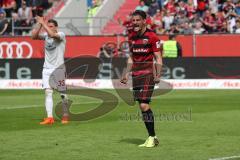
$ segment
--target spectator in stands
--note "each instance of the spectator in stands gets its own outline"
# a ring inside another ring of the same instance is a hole
[[[216,14],[218,11],[218,0],[209,0],[209,8],[212,14]]]
[[[16,4],[16,10],[15,8],[14,12],[17,12],[17,9],[21,7],[22,1],[23,0],[15,0]],[[27,1],[29,2],[30,0]]]
[[[159,4],[159,9],[163,10],[161,9],[163,9],[165,0],[157,0],[158,6]]]
[[[147,5],[149,7],[154,3],[157,1],[155,0],[143,0],[146,6]]]
[[[175,58],[183,56],[182,55],[182,48],[180,44],[178,44],[180,43],[176,41],[176,36],[172,34],[169,35],[169,40],[165,41],[163,44],[163,57],[171,58]]]
[[[217,12],[219,13],[216,13],[215,21],[216,25],[216,28],[217,32],[221,32],[223,25],[223,23],[225,20],[224,16],[222,12]]]
[[[158,23],[162,23],[163,16],[163,12],[158,9],[156,13],[152,18],[154,23],[156,24],[156,23],[160,24]]]
[[[204,25],[204,27],[208,33],[213,33],[215,31],[216,27],[216,26],[213,15],[211,13],[209,10],[206,10],[203,17],[202,21]]]
[[[156,23],[155,32],[155,33],[160,34],[165,34],[165,29],[163,28],[163,24],[162,23],[157,21],[158,22],[154,22]]]
[[[223,5],[224,4],[226,0],[218,0],[218,11],[222,11]]]
[[[236,25],[236,17],[234,15],[230,15],[232,16],[228,17],[227,24],[228,22],[229,31],[230,33],[234,33],[234,28]]]
[[[30,7],[31,7],[32,11],[32,16],[35,17],[38,15],[39,16],[43,16],[43,10],[44,10],[42,6],[42,2],[43,4],[42,0],[29,0],[27,6]]]
[[[181,28],[183,28],[181,32],[183,34],[193,34],[193,30],[190,26],[188,22],[184,22],[186,23],[182,24],[183,27]]]
[[[5,35],[7,35],[7,31],[6,33],[8,26],[8,20],[6,19],[6,15],[5,11],[1,8],[0,9],[0,36]]]
[[[162,20],[163,16],[162,13],[164,12],[162,12],[158,9],[156,14],[151,18],[152,24],[152,28],[151,26],[152,30],[153,30],[157,32],[157,29],[159,33],[160,31],[162,35],[163,33],[161,32],[165,31],[163,27]]]
[[[201,21],[202,18],[199,16],[200,15],[196,13],[198,12],[193,12],[192,18],[190,19],[189,20],[190,23],[193,24],[197,23],[197,22]]]
[[[192,27],[194,28],[193,31],[194,34],[202,34],[206,31],[205,30],[202,26],[202,23],[200,22],[196,22],[194,26]]]
[[[186,15],[187,9],[186,11],[187,7],[188,6],[184,3],[185,2],[181,0],[177,2],[179,3],[177,5],[179,6],[176,7],[177,9],[176,8],[177,12],[184,12]]]
[[[149,7],[148,11],[148,15],[152,16],[151,17],[155,15],[157,12],[158,9],[159,11],[159,6],[157,2],[158,1],[153,1]],[[152,1],[153,0],[151,0],[151,1]]]
[[[165,14],[162,20],[164,24],[164,28],[167,30],[169,30],[170,29],[170,25],[173,23],[174,19],[174,18],[169,10],[168,9],[165,13]]]
[[[11,17],[11,13],[16,9],[16,1],[14,0],[1,0],[1,6],[0,7],[1,7],[5,10],[6,14],[7,19],[8,18]]]
[[[189,20],[186,16],[186,12],[182,10],[183,11],[180,11],[178,15],[176,15],[174,19],[174,23],[177,25],[180,25],[189,21]]]
[[[198,14],[202,17],[203,16],[205,11],[206,11],[207,7],[207,0],[197,0],[197,10]]]
[[[18,16],[20,23],[20,27],[31,27],[32,25],[32,11],[30,7],[27,7],[26,1],[22,1],[22,5],[21,8],[18,9]],[[24,31],[28,32],[31,29],[24,29]]]
[[[235,12],[235,6],[232,2],[232,0],[227,0],[223,5],[223,13],[229,28],[229,30],[232,34],[234,32],[233,29],[234,25],[235,27],[236,21],[236,17],[234,17],[238,15]]]
[[[196,13],[196,9],[191,1],[190,0],[186,6],[187,16],[189,19],[190,20],[194,18],[194,14]]]
[[[220,31],[218,32],[221,33],[229,33],[229,31],[230,33],[228,24],[225,20],[225,22],[223,22],[223,25]]]
[[[175,1],[173,0],[169,0],[169,2],[168,0],[165,6],[163,7],[172,14],[170,15],[174,15],[176,12],[175,3],[174,5]]]
[[[218,33],[229,33],[230,31],[229,30],[228,23],[227,22],[223,22],[223,26],[222,27],[221,32]]]
[[[239,35],[240,31],[240,21],[238,21],[237,20],[236,25],[235,33],[238,33]]]
[[[235,8],[235,12],[237,16],[240,16],[240,1],[236,4]]]
[[[166,30],[166,32],[164,33],[171,34],[179,34],[180,33],[180,29],[179,29],[178,25],[177,25],[174,23],[173,22],[170,26],[170,29]]]
[[[227,17],[234,13],[235,7],[235,6],[232,2],[232,0],[227,0],[223,5],[223,10],[226,16]]]
[[[41,2],[40,8],[41,7],[45,10],[46,10],[52,7],[52,3],[53,5],[52,1],[48,0],[40,0]]]
[[[139,5],[137,6],[135,10],[140,10],[145,12],[146,13],[147,13],[149,8],[146,4],[145,6],[145,2],[142,0],[140,0],[139,3]]]

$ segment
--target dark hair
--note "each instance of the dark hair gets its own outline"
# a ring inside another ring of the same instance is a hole
[[[177,37],[176,36],[175,34],[169,34],[169,36],[168,36],[170,40],[171,40]]]
[[[132,16],[140,16],[144,19],[146,19],[147,16],[145,12],[141,10],[137,10],[133,12]]]
[[[54,27],[58,27],[58,25],[57,21],[53,19],[49,19],[48,22],[48,23],[52,23],[56,26]]]

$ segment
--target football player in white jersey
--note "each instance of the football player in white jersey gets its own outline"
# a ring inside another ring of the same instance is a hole
[[[58,24],[56,20],[51,19],[46,22],[44,18],[38,16],[36,17],[37,23],[37,27],[33,29],[32,34],[32,39],[45,40],[45,58],[42,75],[43,89],[45,89],[45,105],[47,114],[47,118],[44,119],[40,124],[44,125],[47,124],[54,124],[53,111],[53,99],[52,95],[53,93],[53,89],[57,90],[61,95],[62,100],[63,112],[62,123],[65,124],[69,122],[68,119],[67,99],[66,90],[65,79],[66,71],[64,63],[64,57],[66,42],[65,34],[58,31]],[[42,34],[40,29],[44,29],[46,32]]]

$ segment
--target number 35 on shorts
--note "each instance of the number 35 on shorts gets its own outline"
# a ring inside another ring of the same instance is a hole
[[[58,87],[62,87],[65,86],[65,80],[59,80],[58,83]]]

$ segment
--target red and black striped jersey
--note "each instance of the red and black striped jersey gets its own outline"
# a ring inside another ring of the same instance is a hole
[[[159,38],[158,37],[152,30],[147,29],[144,33],[145,34],[140,35],[139,36],[137,32],[131,32],[128,36],[131,48],[133,63],[133,70],[132,75],[135,76],[147,74],[149,74],[153,72],[154,52],[159,52],[161,47]]]

